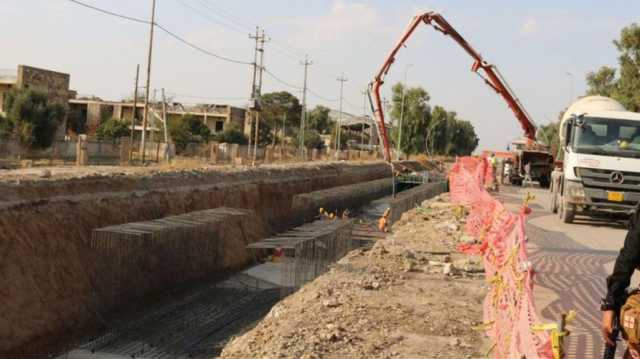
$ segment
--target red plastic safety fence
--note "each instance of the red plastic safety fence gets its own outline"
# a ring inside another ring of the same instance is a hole
[[[492,351],[493,357],[498,359],[509,358],[553,358],[549,334],[545,332],[534,332],[531,327],[538,322],[533,301],[533,270],[527,255],[525,231],[526,212],[524,208],[517,214],[510,212],[485,189],[493,179],[492,167],[488,164],[486,159],[473,157],[458,158],[449,174],[451,199],[455,203],[466,206],[470,209],[465,231],[479,240],[479,245],[460,245],[459,250],[468,253],[483,255],[487,280],[490,284],[490,289],[484,301],[484,319],[487,334],[494,344]]]

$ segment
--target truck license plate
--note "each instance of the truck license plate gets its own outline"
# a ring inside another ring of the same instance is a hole
[[[624,200],[624,196],[623,192],[608,192],[608,200],[610,201],[621,202]]]

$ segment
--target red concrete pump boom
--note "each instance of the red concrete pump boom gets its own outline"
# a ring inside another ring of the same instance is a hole
[[[395,61],[397,54],[421,22],[434,27],[434,29],[454,39],[474,60],[471,70],[480,76],[485,82],[490,87],[503,97],[521,125],[526,137],[535,142],[536,126],[520,102],[499,72],[495,65],[490,64],[483,60],[482,56],[448,23],[442,15],[436,12],[427,12],[413,18],[407,29],[398,42],[387,57],[383,65],[370,85],[374,98],[372,104],[374,113],[379,121],[379,128],[385,150],[384,154],[387,161],[391,161],[390,151],[380,93],[380,88],[384,82],[384,78]]]

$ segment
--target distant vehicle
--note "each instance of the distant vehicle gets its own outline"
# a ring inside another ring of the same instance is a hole
[[[551,175],[554,168],[554,160],[552,155],[547,147],[543,145],[527,139],[513,141],[510,146],[513,154],[513,162],[508,174],[506,172],[505,177],[511,184],[518,185],[522,185],[525,175],[526,164],[530,164],[530,173],[532,181],[538,181],[541,187],[546,188],[550,187]]]
[[[598,96],[589,96],[576,101],[567,109],[560,123],[560,150],[563,160],[562,167],[552,172],[550,209],[558,214],[564,223],[572,223],[576,214],[594,216],[599,214],[616,212],[630,213],[640,201],[640,113],[629,112],[618,102],[609,98]]]

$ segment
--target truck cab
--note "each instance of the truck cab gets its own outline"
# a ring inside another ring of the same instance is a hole
[[[561,169],[554,171],[552,175],[550,210],[558,213],[560,218],[566,223],[572,222],[576,214],[591,216],[607,213],[617,212],[630,213],[640,201],[640,114],[626,111],[622,105],[608,97],[590,96],[579,100],[569,107],[561,121],[560,128],[560,149],[563,160]]]

